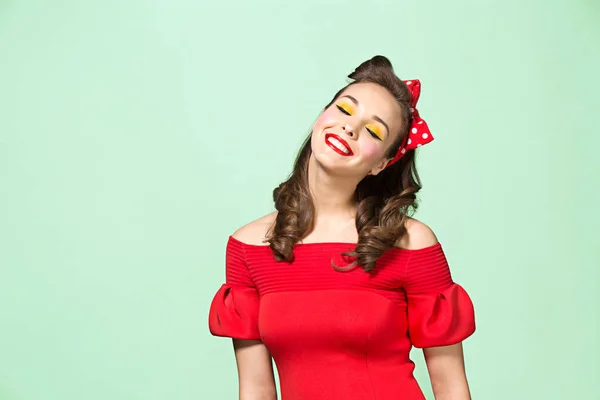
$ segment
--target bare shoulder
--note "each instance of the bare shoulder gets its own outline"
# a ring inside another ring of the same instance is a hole
[[[396,247],[412,250],[428,247],[438,243],[438,240],[435,234],[429,226],[422,222],[413,218],[409,218],[406,224],[407,233],[396,242]]]
[[[277,215],[277,211],[274,211],[241,227],[232,234],[234,238],[244,243],[254,245],[265,245],[264,241],[269,231],[272,227],[275,221]]]

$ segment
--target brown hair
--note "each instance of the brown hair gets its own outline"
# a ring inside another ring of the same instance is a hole
[[[349,268],[357,265],[369,272],[374,268],[377,260],[385,251],[391,248],[406,232],[405,224],[409,216],[417,209],[416,194],[422,187],[415,165],[415,150],[408,150],[398,162],[386,168],[377,175],[368,175],[357,184],[355,194],[358,205],[356,219],[358,242],[353,252],[343,254],[357,259]],[[313,224],[314,208],[308,185],[308,164],[311,153],[311,133],[305,141],[296,159],[291,176],[273,190],[273,197],[278,214],[267,240],[276,260],[292,262],[294,258],[293,248],[311,229]],[[366,82],[376,83],[389,91],[401,106],[402,112],[403,128],[395,142],[391,146],[387,155],[390,159],[395,155],[412,122],[409,103],[410,93],[406,85],[395,75],[391,62],[385,56],[376,56],[360,64],[348,77],[353,81],[337,92],[325,109],[329,107],[347,87],[355,83]],[[335,269],[344,270],[348,268],[339,268],[334,265]]]

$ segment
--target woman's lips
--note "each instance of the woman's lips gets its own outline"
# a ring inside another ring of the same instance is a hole
[[[347,142],[337,135],[329,133],[325,135],[325,141],[327,145],[339,154],[343,156],[352,156],[353,152]]]

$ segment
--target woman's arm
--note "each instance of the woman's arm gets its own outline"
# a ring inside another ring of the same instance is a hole
[[[233,343],[237,366],[239,379],[239,400],[277,400],[277,394],[271,357],[265,345],[260,340],[249,340],[233,339]]]
[[[471,398],[465,370],[462,342],[460,343],[448,346],[424,348],[423,351],[434,394],[436,400],[470,400]]]

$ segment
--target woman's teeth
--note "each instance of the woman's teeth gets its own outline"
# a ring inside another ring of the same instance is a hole
[[[350,154],[350,151],[338,140],[334,138],[329,138],[328,140],[337,148],[342,151],[346,154]]]

